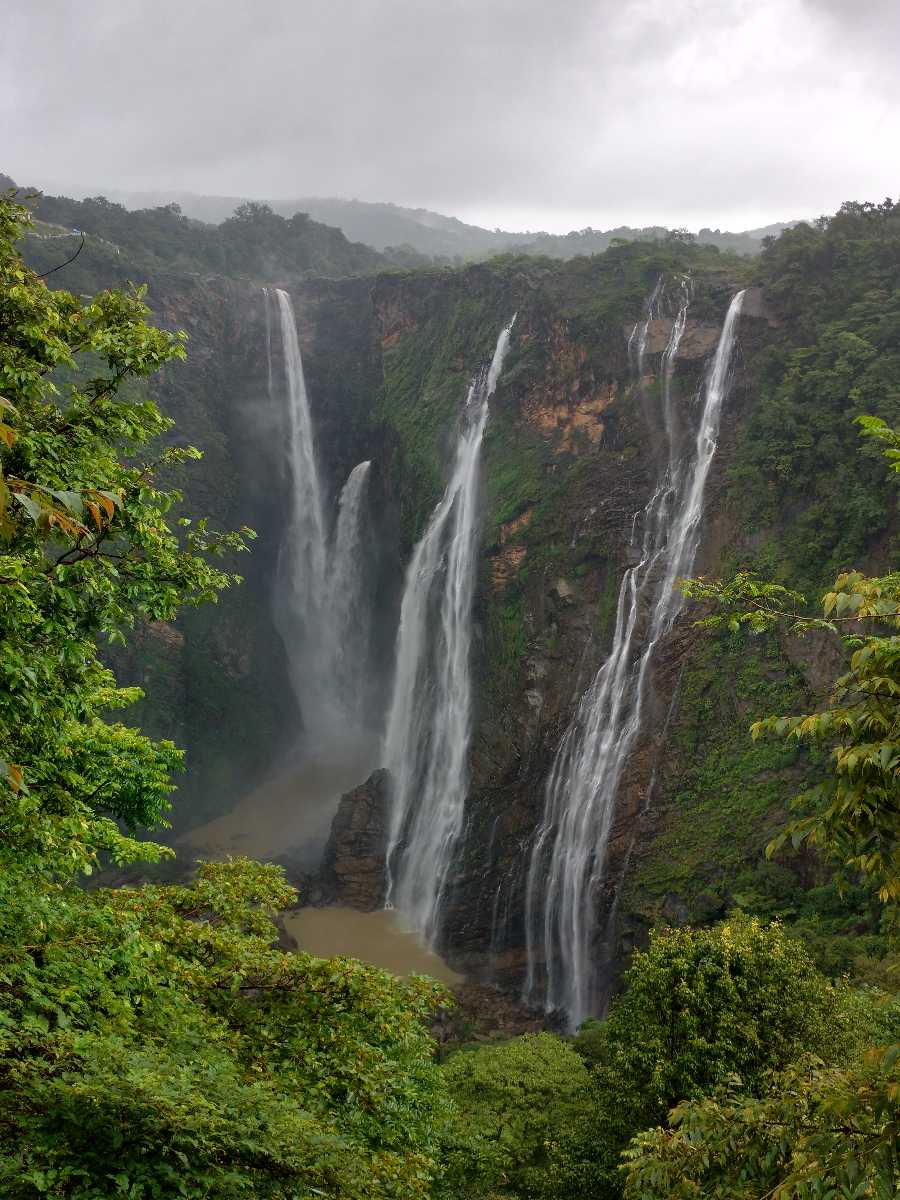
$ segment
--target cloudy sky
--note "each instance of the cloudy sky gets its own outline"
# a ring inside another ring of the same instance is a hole
[[[739,228],[830,211],[846,199],[880,199],[900,192],[900,0],[336,0],[4,0],[0,60],[0,171],[50,190],[168,189],[255,196],[335,195],[429,207],[492,227],[553,230],[651,223]]]

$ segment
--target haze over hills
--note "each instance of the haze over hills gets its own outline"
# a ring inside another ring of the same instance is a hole
[[[298,212],[307,213],[314,221],[340,229],[349,241],[363,243],[380,252],[406,246],[424,255],[440,259],[476,259],[511,250],[562,259],[605,251],[616,238],[630,241],[664,239],[671,230],[661,225],[642,227],[621,226],[607,230],[588,228],[561,235],[538,231],[491,230],[424,208],[410,208],[388,202],[375,202],[344,198],[307,196],[293,199],[266,199],[261,201],[286,218]],[[249,197],[206,195],[180,190],[131,191],[107,188],[101,194],[133,211],[176,203],[186,217],[216,225],[228,219]],[[698,241],[742,254],[758,254],[765,236],[776,236],[794,222],[785,222],[737,232],[703,228],[697,234]],[[81,189],[74,189],[79,196],[93,194]]]

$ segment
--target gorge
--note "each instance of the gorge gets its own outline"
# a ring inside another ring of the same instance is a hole
[[[898,595],[895,555],[900,406],[900,206],[847,206],[831,220],[785,232],[754,261],[723,255],[679,235],[562,263],[512,255],[457,270],[350,270],[365,258],[330,233],[250,209],[222,236],[244,271],[153,270],[148,289],[101,290],[140,265],[109,243],[78,234],[79,254],[55,266],[50,233],[29,241],[26,209],[0,197],[0,560],[0,771],[3,986],[0,990],[0,1192],[25,1199],[326,1195],[338,1200],[668,1200],[672,1195],[894,1194],[897,1176],[900,1005],[896,999]],[[307,234],[352,272],[324,278],[305,256]],[[80,295],[44,283],[67,270]],[[254,259],[255,224],[269,241]]]
[[[331,279],[293,275],[272,282],[160,272],[151,277],[149,300],[160,323],[190,332],[189,362],[167,369],[156,394],[186,439],[202,444],[207,458],[184,492],[223,525],[247,522],[259,535],[243,587],[223,597],[217,610],[143,628],[123,657],[127,678],[145,687],[141,724],[175,733],[190,755],[174,832],[189,851],[249,852],[283,864],[307,901],[375,910],[391,904],[466,978],[496,986],[566,1026],[602,1010],[631,951],[660,919],[677,924],[713,921],[736,903],[778,914],[800,911],[823,881],[800,855],[769,865],[761,855],[790,792],[812,769],[800,752],[749,744],[745,731],[755,716],[804,703],[820,686],[828,648],[768,635],[742,651],[724,635],[697,628],[675,585],[681,576],[776,562],[788,581],[818,587],[803,555],[809,497],[776,504],[759,489],[759,450],[779,440],[769,364],[784,361],[810,336],[805,301],[780,258],[805,252],[802,226],[756,263],[677,240],[615,246],[602,255],[563,262],[511,257],[455,270],[392,272]],[[881,535],[869,528],[826,532],[834,562],[864,561]],[[125,266],[97,246],[77,277],[85,288],[113,281]],[[841,462],[856,452],[842,430]]]

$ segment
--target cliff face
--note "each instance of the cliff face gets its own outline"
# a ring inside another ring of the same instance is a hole
[[[383,357],[384,385],[376,412],[395,437],[392,468],[406,547],[412,544],[437,496],[456,412],[470,374],[512,311],[518,312],[511,350],[494,400],[484,447],[482,549],[475,608],[476,699],[467,818],[447,901],[444,952],[459,969],[517,990],[525,964],[524,902],[530,847],[543,810],[546,778],[575,704],[608,651],[634,515],[644,508],[657,482],[663,450],[656,373],[672,320],[652,321],[647,337],[648,374],[639,390],[631,377],[626,342],[663,264],[625,250],[618,261],[591,260],[556,269],[513,262],[498,270],[478,268],[450,277],[383,278],[372,297]],[[678,923],[714,919],[736,903],[784,912],[823,878],[803,857],[768,865],[762,852],[811,767],[794,751],[749,741],[749,724],[767,712],[795,710],[809,700],[823,648],[714,636],[694,628],[697,612],[685,612],[654,658],[641,732],[620,789],[598,908],[602,939],[594,949],[607,966],[610,986],[630,949],[659,918]],[[756,559],[761,542],[780,542],[791,520],[761,531],[748,525],[733,472],[756,414],[762,369],[783,337],[782,322],[755,287],[746,296],[736,363],[707,489],[704,527],[695,572],[724,575]],[[686,428],[730,298],[742,281],[711,257],[693,263],[694,299],[675,367],[674,394]]]
[[[629,371],[628,338],[659,275],[692,272],[694,297],[675,367],[673,394],[686,426],[728,303],[750,268],[706,250],[669,244],[618,247],[601,257],[561,263],[511,258],[465,269],[290,284],[324,472],[333,496],[357,462],[370,458],[378,640],[375,663],[386,691],[404,563],[443,487],[459,410],[473,372],[490,354],[500,327],[519,314],[484,441],[482,534],[474,629],[475,712],[467,822],[447,901],[444,953],[472,976],[518,988],[524,964],[523,905],[529,846],[542,811],[547,774],[574,707],[609,648],[633,520],[655,488],[662,456],[656,374],[671,322],[661,317],[648,328],[647,375],[639,389]],[[159,402],[177,421],[176,435],[205,449],[204,464],[184,478],[187,505],[226,526],[248,524],[259,532],[243,586],[177,624],[141,630],[120,665],[123,681],[143,683],[149,695],[136,719],[187,746],[189,770],[175,817],[182,828],[225,810],[268,774],[296,737],[300,720],[271,618],[276,563],[289,505],[280,449],[284,428],[280,402],[269,394],[265,308],[261,289],[242,282],[158,274],[148,297],[158,321],[190,332],[189,361],[167,369],[158,387]],[[700,631],[686,612],[655,657],[642,730],[622,784],[598,906],[609,978],[652,921],[708,920],[735,903],[779,913],[819,881],[806,859],[766,864],[761,852],[809,767],[794,751],[751,743],[746,730],[763,713],[796,709],[828,678],[830,648],[756,638],[755,643]],[[743,503],[749,438],[766,437],[779,418],[759,400],[792,314],[756,288],[745,301],[735,370],[707,488],[704,527],[695,573],[724,574],[790,542],[792,513],[750,526]],[[378,847],[383,838],[383,779],[376,777],[341,805],[321,890],[363,907],[380,902]]]
[[[398,508],[401,542],[407,554],[440,492],[461,401],[474,368],[488,355],[499,328],[517,311],[513,343],[494,401],[484,447],[482,549],[475,605],[475,673],[477,684],[467,822],[448,896],[444,951],[456,967],[516,989],[524,969],[524,893],[530,845],[543,810],[545,780],[575,704],[609,648],[621,575],[629,563],[630,526],[655,487],[663,452],[654,373],[670,332],[671,319],[654,320],[648,332],[648,376],[637,389],[630,373],[626,342],[662,264],[632,262],[627,255],[613,269],[601,260],[557,269],[514,262],[501,269],[473,268],[463,273],[383,277],[371,292],[371,315],[384,379],[371,413],[380,464]],[[601,903],[610,972],[652,920],[703,918],[727,906],[736,874],[754,870],[797,775],[790,755],[771,763],[772,752],[750,746],[746,727],[779,700],[794,702],[803,694],[803,680],[776,646],[758,668],[735,653],[742,676],[732,681],[715,674],[722,652],[685,617],[655,658],[643,730],[625,777],[613,829]],[[741,353],[708,486],[707,520],[697,570],[718,573],[740,540],[740,514],[728,512],[726,473],[754,399],[754,359],[764,351],[773,327],[760,292],[750,294],[741,330]],[[717,861],[723,831],[718,818],[685,872],[671,843],[684,837],[696,816],[685,810],[687,795],[704,811],[714,807],[720,786],[705,743],[684,727],[695,720],[695,699],[727,690],[736,705],[716,753],[737,754],[751,803],[744,814],[729,811],[731,851]],[[673,387],[687,421],[737,280],[710,260],[695,276],[695,300],[678,356]],[[753,796],[757,775],[767,780]]]

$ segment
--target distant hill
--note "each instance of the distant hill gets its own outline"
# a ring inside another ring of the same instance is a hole
[[[295,202],[317,219],[338,226],[349,236],[382,250],[393,246],[408,245],[422,253],[440,257],[479,258],[507,250],[527,240],[529,235],[499,230],[489,230],[422,208],[412,209],[393,204],[331,198],[305,197]]]
[[[515,247],[516,252],[566,259],[576,256],[602,253],[616,241],[643,241],[664,240],[674,233],[665,227],[656,226],[643,228],[621,227],[605,231],[590,229],[575,231],[565,235],[537,234],[530,240]],[[696,236],[698,243],[714,245],[720,249],[751,256],[760,252],[764,237],[779,235],[789,224],[776,224],[753,230],[734,233],[704,228]]]
[[[391,203],[316,197],[299,197],[295,199],[270,199],[265,202],[277,213],[287,218],[298,212],[306,213],[315,221],[340,229],[350,241],[360,242],[380,252],[391,251],[392,260],[400,265],[417,265],[397,252],[405,248],[442,261],[480,259],[511,250],[560,259],[603,252],[616,238],[628,241],[664,239],[670,231],[662,226],[639,228],[624,226],[609,230],[586,229],[561,235],[542,232],[528,233],[486,229],[422,208],[409,208]],[[129,192],[112,190],[108,196],[134,210],[176,203],[185,215],[199,221],[216,224],[225,221],[247,198],[203,195],[182,191]],[[743,254],[759,253],[764,236],[776,236],[792,222],[785,222],[747,231],[731,232],[704,228],[697,234],[699,242]]]
[[[415,268],[432,262],[462,262],[511,252],[562,259],[604,252],[615,241],[661,241],[672,234],[665,226],[621,227],[609,230],[584,229],[563,235],[490,230],[422,208],[407,208],[394,204],[314,197],[256,202],[239,197],[201,195],[185,191],[112,192],[108,196],[79,200],[43,195],[35,212],[45,222],[83,229],[138,256],[139,265],[157,267],[163,264],[184,269],[277,278],[279,274],[318,274],[334,276],[364,273],[395,266]],[[779,235],[790,223],[782,223],[740,232],[701,229],[696,240],[744,255],[759,253],[764,237]]]
[[[372,273],[396,266],[411,267],[430,264],[430,260],[411,250],[393,256],[380,253],[368,245],[350,241],[340,229],[320,223],[301,211],[286,218],[262,203],[242,202],[231,215],[217,224],[204,223],[183,212],[176,203],[132,210],[101,195],[80,200],[40,194],[28,203],[40,225],[31,237],[30,262],[42,268],[60,260],[59,240],[77,231],[87,233],[92,251],[68,271],[67,279],[81,278],[78,286],[90,291],[92,281],[86,272],[93,258],[114,256],[122,278],[144,276],[163,269],[202,274],[220,274],[255,280],[286,280],[314,275],[334,278]],[[0,190],[16,186],[9,177],[0,175]],[[27,196],[36,189],[19,188],[20,194]]]
[[[529,235],[484,229],[429,210],[405,208],[394,204],[316,197],[301,197],[294,199],[268,199],[263,202],[278,214],[287,218],[298,212],[306,213],[314,220],[340,229],[349,240],[361,242],[380,252],[398,248],[408,248],[428,257],[450,260],[487,257],[526,240]],[[105,195],[131,210],[156,208],[176,203],[186,216],[205,223],[218,224],[229,218],[238,207],[248,202],[246,197],[204,195],[182,191],[148,191],[134,192],[111,189]]]

